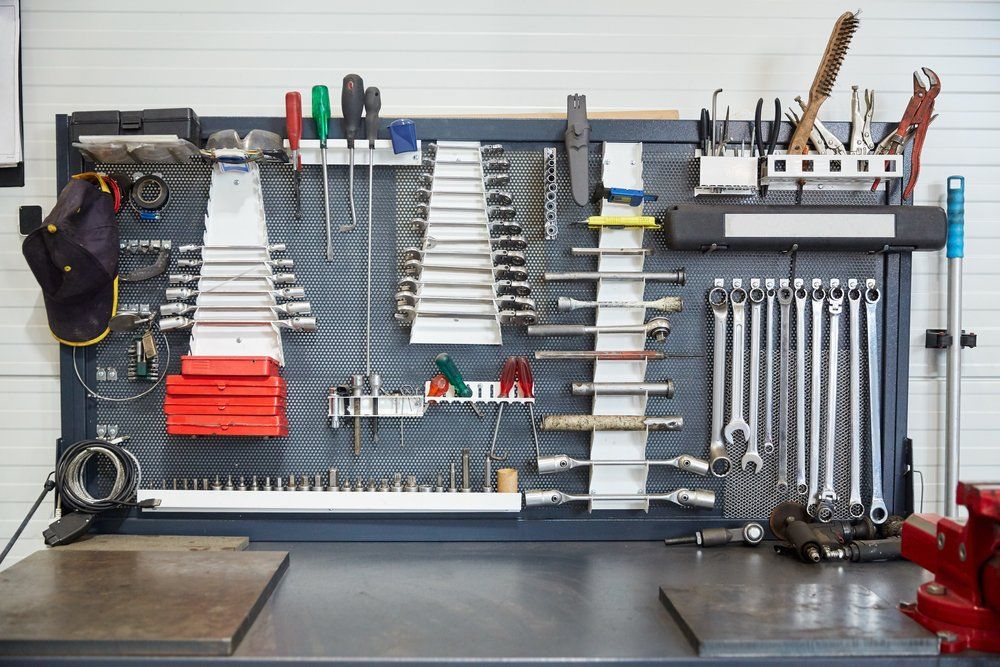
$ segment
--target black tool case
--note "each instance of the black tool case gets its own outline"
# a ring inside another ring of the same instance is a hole
[[[190,108],[162,108],[164,109],[86,111],[73,113],[69,117],[69,138],[71,142],[78,142],[81,136],[174,135],[191,143],[197,147],[201,146],[201,124],[198,115]]]

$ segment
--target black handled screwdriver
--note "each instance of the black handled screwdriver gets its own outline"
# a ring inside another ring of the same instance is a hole
[[[366,364],[369,383],[373,396],[377,390],[376,386],[381,384],[379,378],[373,383],[373,375],[371,369],[371,318],[372,284],[371,276],[372,260],[373,189],[373,170],[375,154],[375,146],[379,128],[379,113],[381,106],[380,90],[376,87],[369,87],[364,93],[365,123],[365,130],[369,148],[368,159],[369,164],[368,195],[367,256],[366,268],[367,272],[366,295]],[[373,441],[378,442],[378,400],[373,400],[373,412],[374,418],[371,423]]]
[[[701,149],[701,154],[704,156],[709,155],[711,144],[711,135],[712,123],[708,109],[702,108],[699,125],[699,142]]]
[[[340,226],[340,232],[347,232],[355,229],[357,220],[354,196],[355,142],[361,127],[364,108],[364,85],[361,76],[356,74],[347,74],[343,80],[341,100],[342,104],[342,124],[348,148],[350,152],[349,161],[349,200],[351,219],[351,224]]]

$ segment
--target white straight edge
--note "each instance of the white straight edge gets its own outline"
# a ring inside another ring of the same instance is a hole
[[[521,511],[521,493],[380,492],[274,491],[240,491],[139,489],[137,493],[137,502],[155,498],[161,501],[159,507],[143,508],[144,512],[292,513],[308,512],[349,513],[457,513],[490,512],[515,513]]]

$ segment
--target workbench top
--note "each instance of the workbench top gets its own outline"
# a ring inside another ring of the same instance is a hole
[[[253,543],[250,550],[281,550],[290,552],[290,567],[232,657],[196,660],[158,659],[157,664],[242,664],[308,660],[310,664],[368,662],[436,664],[442,661],[517,664],[560,661],[613,661],[630,664],[699,662],[694,650],[659,600],[659,585],[697,582],[781,587],[793,583],[862,584],[889,603],[914,600],[917,586],[930,576],[911,562],[809,566],[775,554],[768,542],[754,549],[740,546],[700,550],[692,547],[665,547],[660,542],[509,543],[282,543]],[[64,659],[17,659],[13,664],[130,664],[140,659],[68,658]],[[899,655],[873,661],[881,664],[921,662],[920,658]],[[964,653],[960,657],[985,663],[997,658]],[[838,609],[830,609],[830,624],[837,624]],[[939,657],[922,659],[931,665]]]

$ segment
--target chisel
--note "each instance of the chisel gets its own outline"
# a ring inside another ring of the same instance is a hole
[[[333,253],[331,231],[329,189],[327,170],[328,166],[327,157],[327,143],[330,114],[330,104],[328,87],[322,85],[317,85],[312,88],[312,112],[320,147],[324,201],[325,226],[326,234],[326,261],[332,261]]]
[[[361,127],[365,98],[363,79],[358,74],[347,74],[343,80],[341,101],[342,105],[342,125],[348,148],[350,152],[348,177],[349,183],[349,203],[351,218],[350,224],[340,226],[340,232],[347,232],[355,229],[357,220],[354,195],[355,142]]]

